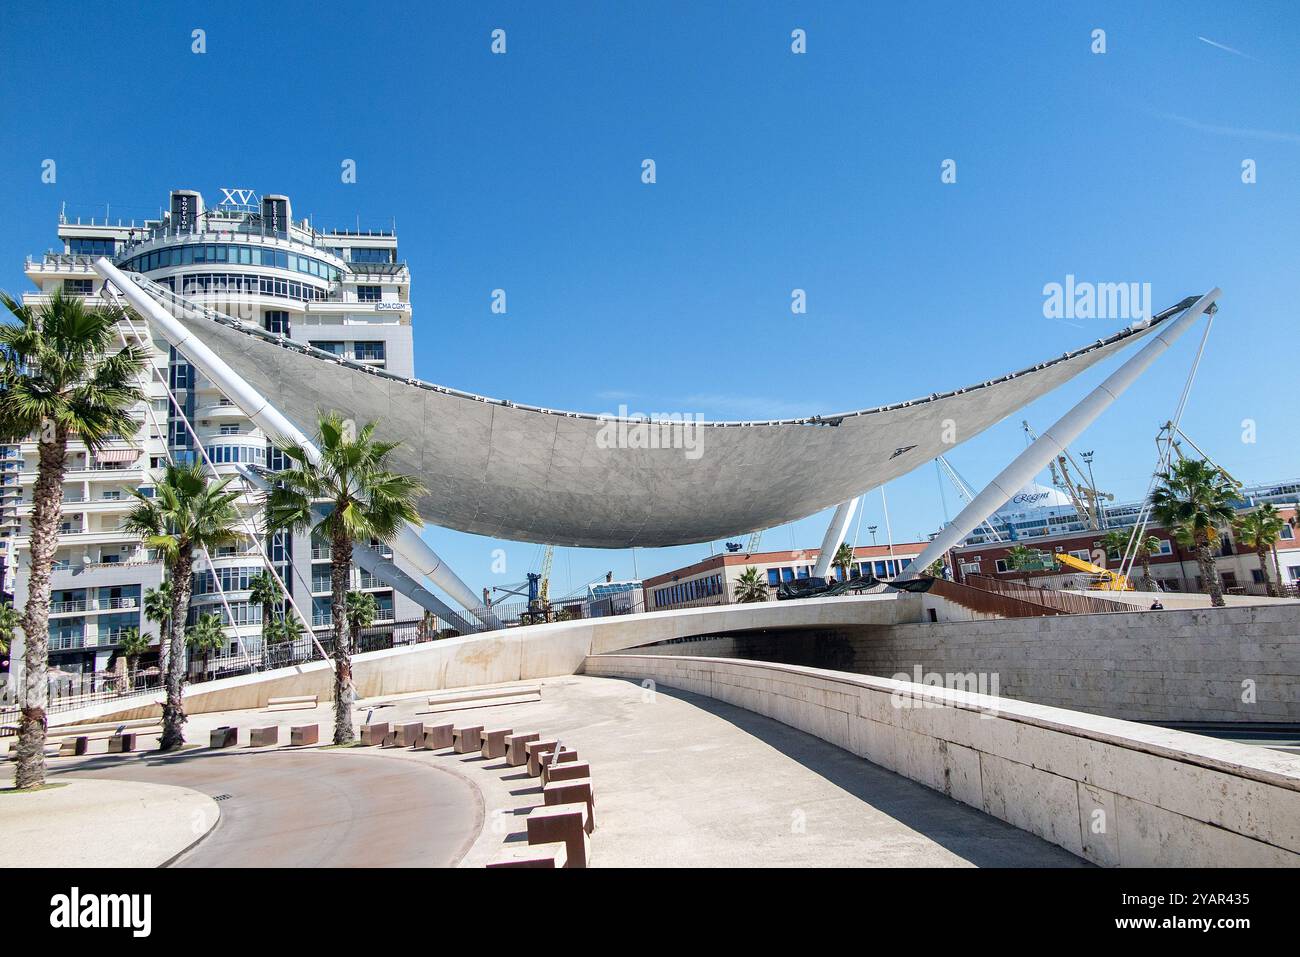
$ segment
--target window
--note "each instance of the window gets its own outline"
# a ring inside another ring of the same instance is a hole
[[[1288,566],[1287,571],[1288,576],[1291,581],[1300,581],[1300,566]]]
[[[963,574],[979,574],[981,570],[981,564],[978,562],[964,562],[960,564],[960,569]]]
[[[1004,573],[1010,570],[1007,561],[1004,559],[998,559],[996,562],[996,571],[999,573]]]
[[[1281,530],[1280,537],[1283,540],[1293,540],[1295,536],[1293,527],[1289,524],[1284,524]]]
[[[115,241],[111,238],[74,237],[69,239],[69,252],[74,255],[103,256],[113,256],[115,252]]]
[[[365,285],[357,287],[358,302],[377,302],[381,301],[382,286]]]
[[[141,254],[126,261],[122,267],[128,271],[148,272],[175,266],[210,263],[225,263],[243,265],[255,265],[290,270],[333,282],[340,279],[341,273],[336,267],[315,258],[287,253],[286,251],[243,244],[187,244]]]
[[[287,311],[279,310],[269,310],[264,313],[263,320],[265,330],[273,334],[286,336],[290,334],[289,315]]]
[[[780,584],[780,570],[777,568],[769,568],[767,571],[767,581],[769,585],[774,587]]]
[[[342,356],[344,351],[344,343],[331,341],[313,341],[309,341],[309,345],[314,348],[331,354],[337,356]]]
[[[396,258],[396,250],[387,248],[353,247],[351,251],[351,261],[355,263],[393,263]]]
[[[1169,540],[1160,539],[1158,554],[1164,556],[1171,555],[1173,551],[1172,544]]]
[[[354,345],[354,355],[357,360],[385,360],[385,343],[381,341],[357,341]]]
[[[240,426],[236,424],[224,424],[220,426],[219,434],[224,435],[236,435],[240,434]]]
[[[264,446],[254,447],[219,445],[213,445],[207,449],[213,465],[242,463],[265,466],[266,451]]]
[[[64,293],[70,295],[84,295],[88,296],[93,294],[93,280],[89,279],[65,279],[62,283],[62,288]]]

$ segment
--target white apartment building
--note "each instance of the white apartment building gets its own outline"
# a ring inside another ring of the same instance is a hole
[[[160,219],[141,222],[72,221],[60,216],[57,248],[26,262],[25,272],[37,290],[22,297],[27,305],[45,302],[57,288],[103,305],[93,259],[106,255],[126,272],[139,272],[194,301],[288,337],[405,375],[414,375],[409,270],[399,258],[395,230],[315,230],[307,220],[294,221],[289,197],[222,189],[222,201],[209,209],[199,191],[174,190]],[[279,467],[263,433],[164,341],[153,342],[143,320],[120,326],[125,336],[139,335],[152,346],[155,369],[141,384],[150,399],[134,412],[142,430],[134,439],[122,438],[96,455],[77,442],[70,443],[61,537],[52,585],[51,665],[72,674],[110,669],[121,631],[131,627],[156,636],[157,628],[142,615],[142,595],[162,581],[162,563],[120,526],[133,501],[127,490],[137,488],[148,495],[168,457],[192,460],[202,448],[220,473],[231,474],[239,463]],[[264,566],[251,534],[261,534],[254,497],[246,496],[241,507],[253,523],[238,543],[212,555],[211,567],[196,559],[194,584],[195,613],[218,612],[227,621],[228,655],[236,655],[240,642],[253,655],[260,647],[261,607],[248,601],[248,580]],[[32,488],[35,480],[35,444],[0,449],[0,560],[4,561],[1,588],[23,607]],[[320,629],[330,626],[328,546],[303,535],[262,540],[297,603]],[[355,568],[353,587],[374,593],[380,610],[376,624],[417,619],[424,613],[416,603]],[[177,414],[159,377],[168,383],[186,415]],[[214,582],[219,580],[234,619],[230,620]],[[297,423],[310,434],[315,423]]]

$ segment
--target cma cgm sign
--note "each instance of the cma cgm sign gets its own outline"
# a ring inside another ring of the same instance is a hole
[[[221,187],[222,196],[221,205],[254,206],[258,201],[258,197],[253,189],[227,188]]]

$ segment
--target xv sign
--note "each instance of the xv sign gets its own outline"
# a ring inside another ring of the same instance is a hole
[[[222,187],[221,190],[223,194],[222,204],[229,204],[243,206],[253,205],[257,201],[257,196],[254,190],[237,188],[226,188]]]

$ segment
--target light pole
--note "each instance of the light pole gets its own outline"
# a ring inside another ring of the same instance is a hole
[[[877,524],[868,526],[868,530],[872,537],[872,543],[874,547],[876,544],[876,535],[878,528]]]
[[[1092,468],[1094,450],[1081,452],[1081,457],[1088,470],[1091,504],[1100,529],[1106,529],[1106,524],[1104,509],[1100,504],[1100,500]]]

